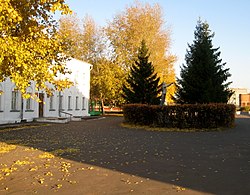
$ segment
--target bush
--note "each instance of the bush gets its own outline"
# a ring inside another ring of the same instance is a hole
[[[236,109],[234,105],[224,104],[203,104],[181,105],[161,106],[157,106],[137,104],[129,104],[125,105],[123,109],[125,122],[131,124],[152,126],[156,127],[179,128],[181,129],[186,128],[195,128],[199,129],[206,128],[231,127],[234,123]]]
[[[246,106],[242,108],[242,112],[243,111],[249,112],[250,110],[250,106]]]
[[[123,107],[123,111],[124,117],[126,122],[133,124],[144,125],[150,125],[153,123],[152,110],[152,106],[150,106],[142,104],[128,104]]]

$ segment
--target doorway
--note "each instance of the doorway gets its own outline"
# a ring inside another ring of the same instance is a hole
[[[39,101],[40,99],[39,104],[39,118],[43,117],[44,115],[44,94],[43,93],[39,93]]]

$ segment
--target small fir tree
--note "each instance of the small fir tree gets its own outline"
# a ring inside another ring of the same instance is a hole
[[[186,64],[181,67],[180,77],[177,81],[178,86],[176,95],[175,100],[179,103],[192,103],[190,104],[199,103],[227,103],[232,93],[228,88],[231,82],[226,82],[231,75],[228,68],[227,69],[223,69],[226,63],[222,63],[220,56],[219,48],[213,48],[212,41],[213,36],[214,38],[214,33],[212,33],[207,22],[203,22],[199,19],[196,27],[196,31],[194,32],[195,38],[193,45],[188,45],[189,49],[185,57]]]
[[[149,56],[147,47],[145,42],[144,39],[141,43],[141,47],[138,50],[138,58],[134,63],[131,68],[130,73],[128,76],[126,85],[123,85],[123,96],[126,102],[129,103],[136,103],[147,104],[156,105],[160,104],[160,98],[159,94],[161,90],[161,86],[159,84],[160,77],[159,79],[154,71],[154,68],[151,62],[149,62]]]

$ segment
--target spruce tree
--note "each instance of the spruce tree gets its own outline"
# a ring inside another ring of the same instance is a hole
[[[138,50],[138,54],[137,58],[131,67],[130,72],[127,79],[127,84],[123,86],[123,96],[126,102],[129,103],[136,103],[147,104],[156,105],[160,104],[160,98],[159,94],[161,90],[161,86],[159,84],[159,79],[154,71],[154,68],[151,62],[149,62],[149,58],[148,49],[144,40],[143,40],[139,49]]]
[[[190,104],[199,103],[227,103],[232,93],[228,88],[231,83],[226,81],[231,75],[228,68],[224,69],[226,63],[222,63],[220,56],[219,48],[213,48],[212,41],[213,36],[214,38],[214,33],[212,33],[207,22],[203,22],[199,19],[194,34],[195,39],[192,45],[188,45],[189,49],[185,57],[186,64],[181,67],[180,78],[177,79],[178,86],[176,96],[176,101],[179,103],[192,103]]]

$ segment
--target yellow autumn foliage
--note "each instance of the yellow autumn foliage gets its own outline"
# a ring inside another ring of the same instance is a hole
[[[52,154],[47,152],[43,152],[45,153],[39,155],[38,157],[42,159],[51,159],[56,157]]]
[[[0,154],[3,153],[7,153],[11,151],[12,150],[16,149],[16,146],[15,145],[11,145],[1,142],[0,143]]]
[[[19,89],[24,96],[26,93],[26,89],[30,84],[31,80],[35,81],[37,89],[43,89],[50,92],[50,90],[46,82],[59,86],[59,89],[67,87],[71,84],[69,81],[65,80],[61,83],[55,78],[60,74],[65,74],[67,71],[65,67],[66,57],[62,55],[63,49],[63,45],[58,36],[56,25],[52,18],[52,16],[55,11],[59,11],[63,14],[67,14],[71,12],[64,0],[43,0],[39,1],[33,0],[0,0],[0,10],[1,14],[0,19],[0,54],[0,83],[9,77],[15,84],[17,89]]]
[[[161,79],[161,82],[166,82],[167,84],[175,82],[175,73],[173,65],[176,60],[176,57],[170,53],[170,30],[166,28],[162,10],[159,4],[150,5],[149,3],[142,3],[136,0],[135,3],[128,7],[122,12],[116,15],[115,16],[105,29],[105,31],[110,41],[112,47],[114,51],[114,57],[116,62],[126,70],[129,72],[129,70],[137,56],[137,51],[140,45],[142,40],[145,40],[149,50],[150,56],[149,61],[154,65],[155,71]],[[175,86],[170,86],[168,90],[167,96],[168,102],[171,101],[171,94],[173,95],[175,90]]]
[[[89,16],[85,16],[82,21],[78,19],[76,15],[63,16],[60,20],[60,24],[59,33],[61,38],[65,45],[65,53],[76,58],[87,62],[93,65],[91,73],[91,99],[98,99],[103,101],[107,104],[120,104],[124,102],[122,95],[122,86],[132,64],[136,58],[138,48],[142,40],[146,41],[150,54],[150,60],[162,82],[170,83],[175,82],[175,72],[173,67],[176,57],[170,53],[170,30],[166,27],[161,7],[157,4],[151,5],[147,3],[142,3],[136,1],[132,5],[127,7],[124,11],[117,14],[106,26],[101,28],[96,25],[94,20]],[[175,86],[173,85],[167,89],[167,97],[169,103],[175,91]]]
[[[24,160],[22,161],[18,160],[14,162],[14,165],[18,165],[21,166],[33,164],[35,163],[32,161],[28,161]]]

